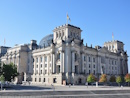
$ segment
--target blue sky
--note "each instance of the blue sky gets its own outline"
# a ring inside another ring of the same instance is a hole
[[[33,39],[37,40],[38,44],[43,37],[54,32],[51,31],[57,26],[58,26],[62,25],[66,23],[66,14],[68,13],[69,16],[71,20],[70,24],[80,27],[83,31],[82,32],[82,37],[84,40],[84,44],[88,43],[89,47],[92,43],[93,46],[98,45],[104,46],[103,45],[104,42],[112,40],[112,32],[113,32],[115,40],[119,40],[124,42],[125,46],[125,51],[126,49],[129,56],[130,54],[130,22],[130,0],[0,0],[0,45],[4,45],[4,37],[6,40],[6,46],[10,46],[12,47],[16,44],[30,43],[30,40]],[[129,60],[129,66],[130,64],[130,58]]]

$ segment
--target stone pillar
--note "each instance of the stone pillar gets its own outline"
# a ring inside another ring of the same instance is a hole
[[[43,54],[43,62],[42,60],[43,68],[43,74],[45,74],[45,56]]]
[[[55,63],[55,54],[53,54],[53,73],[57,72],[56,71],[56,69],[55,66],[56,68]]]
[[[36,73],[36,57],[34,57],[34,69],[33,70],[35,75]]]
[[[49,74],[50,68],[50,58],[48,54],[47,59],[47,74]]]
[[[81,70],[82,74],[84,71],[84,54],[82,52],[81,56],[82,54],[81,66],[82,69]]]
[[[63,74],[65,72],[65,68],[64,63],[65,65],[64,59],[65,61],[64,56],[64,51],[63,53],[63,59],[62,57],[63,61],[63,64],[62,62],[63,68]]]
[[[19,72],[20,66],[20,56],[18,56],[18,63],[17,68],[17,72]]]
[[[51,75],[53,72],[53,53],[51,53]]]
[[[75,63],[74,65],[75,61],[75,54],[73,50],[72,55],[72,73],[75,73]]]
[[[60,56],[61,65],[60,66],[60,73],[64,72],[63,71],[63,51],[61,51]]]
[[[38,58],[38,74],[40,74],[40,55]]]

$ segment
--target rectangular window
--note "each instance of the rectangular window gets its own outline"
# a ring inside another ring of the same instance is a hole
[[[60,65],[58,68],[59,74],[60,72]]]
[[[42,65],[41,63],[41,67],[42,69]]]
[[[38,64],[37,67],[38,69]]]
[[[47,74],[47,70],[45,70],[45,74]]]
[[[89,75],[91,73],[89,69]]]
[[[89,69],[91,67],[90,63],[89,65]]]
[[[89,58],[89,62],[91,62],[90,56]]]
[[[113,64],[113,59],[112,61],[112,66]]]
[[[39,82],[41,82],[41,78],[39,78]]]
[[[93,58],[93,62],[95,62],[95,58]]]
[[[57,60],[60,60],[60,53],[58,53],[57,58]]]
[[[93,68],[95,68],[95,65],[93,65]]]
[[[86,72],[86,70],[84,70],[84,75]]]
[[[44,77],[43,82],[46,82],[46,79]]]
[[[42,61],[42,56],[41,58],[41,63]]]
[[[93,73],[94,73],[95,76],[95,69]]]
[[[75,61],[77,61],[77,56],[75,52]]]
[[[86,68],[86,64],[84,64],[84,68]]]
[[[37,80],[37,78],[35,78],[35,83]]]
[[[47,67],[47,64],[45,64],[45,67]]]
[[[84,55],[84,61],[86,61],[86,57]]]
[[[57,79],[55,78],[53,78],[53,83],[57,83]]]
[[[38,62],[38,58],[36,58],[37,60],[37,64]]]
[[[47,56],[45,56],[45,62],[47,62]]]
[[[34,63],[34,59],[33,57],[33,61]]]
[[[41,69],[41,73],[42,75],[42,71]]]

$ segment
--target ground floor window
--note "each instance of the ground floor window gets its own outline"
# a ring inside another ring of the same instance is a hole
[[[41,82],[41,78],[39,78],[39,82]]]
[[[75,73],[78,74],[78,66],[75,66]]]
[[[91,73],[90,69],[89,71],[89,75]]]
[[[43,82],[45,82],[46,81],[44,77]]]
[[[57,83],[57,79],[55,78],[53,78],[53,83]]]

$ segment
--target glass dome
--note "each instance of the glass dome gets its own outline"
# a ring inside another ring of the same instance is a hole
[[[50,46],[50,45],[52,42],[53,38],[53,34],[49,34],[51,35],[48,35],[43,38],[42,39],[39,44],[40,47],[43,48],[41,47],[46,47]]]

